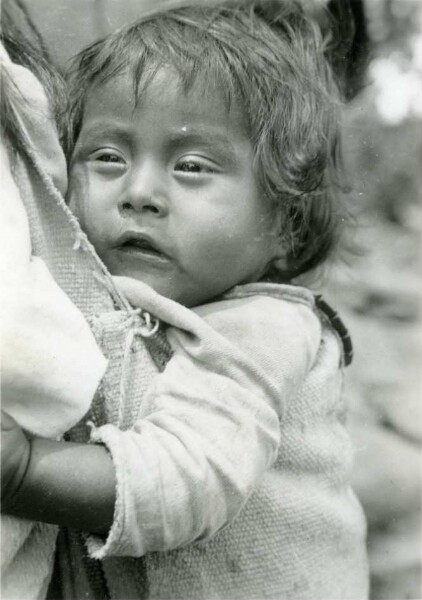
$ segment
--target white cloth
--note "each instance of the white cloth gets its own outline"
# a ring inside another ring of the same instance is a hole
[[[0,158],[2,189],[1,201],[0,268],[2,291],[0,300],[2,353],[2,410],[11,416],[28,432],[43,437],[58,437],[80,420],[87,411],[107,364],[81,312],[56,283],[42,258],[32,255],[29,217],[23,204],[18,182],[13,177],[11,162],[19,159],[29,178],[38,177],[35,167],[21,157],[9,156],[4,144],[0,142]],[[50,573],[57,528],[2,515],[1,524],[1,598],[38,598],[44,596]],[[44,92],[40,84],[30,72],[12,63],[2,47],[0,55],[2,68],[21,93],[20,103],[14,106],[17,123],[30,146],[42,159],[51,187],[59,186],[64,193],[66,185],[66,166]],[[37,198],[41,208],[46,198]]]
[[[145,555],[150,598],[210,598],[345,599],[364,600],[368,594],[368,571],[365,547],[366,526],[362,511],[350,487],[352,448],[344,425],[345,409],[341,395],[342,384],[341,351],[335,332],[315,307],[312,294],[303,288],[269,284],[252,284],[236,288],[221,300],[191,311],[155,293],[151,288],[133,280],[121,280],[120,284],[131,302],[171,325],[166,332],[174,353],[163,373],[157,375],[141,405],[131,415],[131,426],[124,430],[111,421],[93,431],[92,440],[107,445],[117,472],[117,497],[114,522],[106,541],[92,536],[87,543],[92,556],[102,559],[110,590],[117,575],[130,582],[132,565],[124,557]],[[134,379],[137,371],[135,355],[132,372]]]

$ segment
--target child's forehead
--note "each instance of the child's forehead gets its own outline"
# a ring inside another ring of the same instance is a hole
[[[87,96],[86,108],[90,114],[114,111],[118,114],[123,112],[132,111],[134,118],[144,109],[150,114],[156,113],[160,115],[171,114],[179,116],[181,120],[199,122],[210,122],[219,121],[223,124],[229,125],[248,131],[248,125],[243,104],[238,97],[228,97],[222,85],[208,78],[201,73],[188,85],[172,66],[161,66],[147,71],[136,83],[129,69],[104,82],[100,82],[93,86]]]

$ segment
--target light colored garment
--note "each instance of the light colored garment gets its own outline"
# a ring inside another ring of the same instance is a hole
[[[0,269],[2,292],[0,303],[2,352],[2,410],[11,416],[28,432],[43,437],[58,437],[80,420],[87,412],[107,364],[83,315],[53,278],[43,258],[35,255],[33,242],[44,233],[48,239],[47,215],[58,228],[63,210],[56,201],[64,205],[59,189],[64,193],[66,185],[66,165],[42,86],[29,71],[12,63],[2,47],[0,54],[2,68],[21,93],[20,106],[14,106],[16,119],[29,149],[37,156],[36,164],[12,151],[0,142],[0,155],[2,190],[1,206]],[[1,515],[1,597],[6,599],[44,598],[51,573],[57,527]],[[66,242],[57,242],[51,238],[46,243],[55,254],[49,265],[65,259]],[[38,209],[39,221],[35,223],[33,216]],[[67,220],[67,230],[72,228]]]
[[[143,284],[126,280],[123,287],[130,300],[170,325],[167,336],[174,353],[163,372],[155,377],[140,404],[131,402],[129,392],[126,406],[117,408],[112,394],[104,403],[101,425],[92,432],[92,440],[107,445],[116,467],[117,497],[114,522],[107,539],[88,538],[90,555],[100,559],[111,598],[248,598],[365,600],[368,594],[368,573],[365,547],[366,521],[349,484],[353,453],[345,427],[345,408],[342,398],[342,357],[340,343],[328,320],[315,307],[312,293],[303,288],[285,285],[253,284],[238,287],[218,301],[192,311],[162,297]],[[136,349],[132,354],[130,376],[135,382],[139,372]]]

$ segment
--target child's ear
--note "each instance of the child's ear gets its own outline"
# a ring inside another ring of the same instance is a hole
[[[280,252],[280,254],[275,256],[272,262],[272,266],[279,272],[283,272],[287,270],[287,253],[284,249],[284,251]]]
[[[280,207],[276,205],[274,212],[273,232],[275,237],[275,253],[272,263],[277,270],[285,270],[287,267],[288,242],[287,237],[284,231],[284,218]]]

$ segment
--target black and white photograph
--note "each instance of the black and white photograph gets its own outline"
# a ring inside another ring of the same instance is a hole
[[[1,350],[1,600],[422,600],[422,0],[1,0],[0,278]]]

